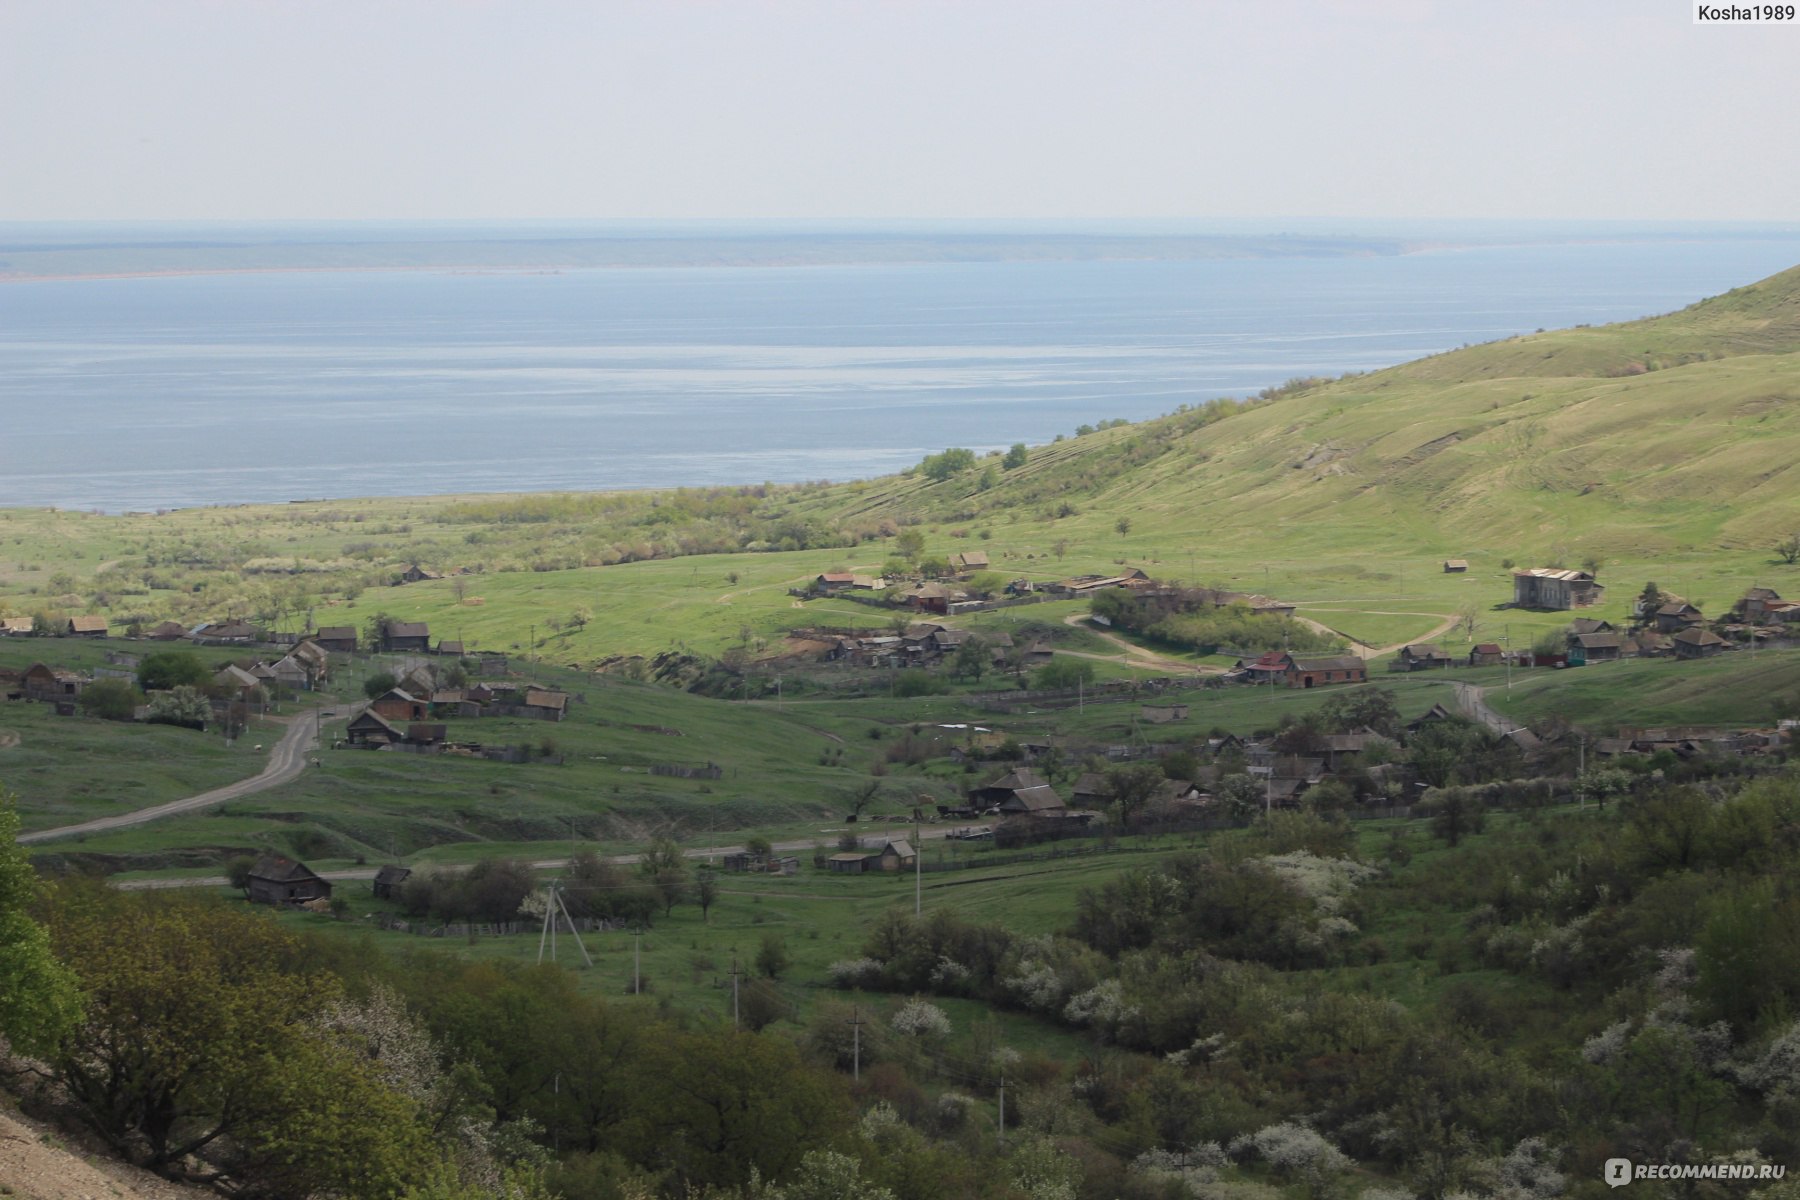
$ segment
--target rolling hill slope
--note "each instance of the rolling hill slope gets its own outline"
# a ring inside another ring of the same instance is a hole
[[[1064,505],[1126,515],[1149,528],[1204,536],[1213,544],[1253,539],[1303,547],[1325,535],[1334,543],[1409,536],[1421,546],[1507,546],[1519,558],[1575,551],[1644,558],[1676,550],[1760,546],[1800,516],[1800,267],[1670,315],[1611,326],[1557,331],[1459,350],[1372,374],[1296,388],[1223,416],[1216,405],[1056,443],[983,491],[976,471],[939,483],[903,477],[819,493],[804,505],[844,520],[873,516],[978,521],[1045,504],[1051,516]]]

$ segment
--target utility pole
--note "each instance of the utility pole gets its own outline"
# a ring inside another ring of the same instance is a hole
[[[634,995],[641,994],[641,932],[634,934]]]
[[[557,961],[557,945],[558,917],[567,924],[570,934],[575,940],[585,963],[590,968],[594,965],[562,898],[559,884],[554,881],[549,885],[544,922],[540,935],[538,962],[542,963],[547,936],[552,962]]]
[[[923,842],[922,831],[915,822],[915,838],[920,844],[913,847],[915,860],[915,917],[922,915],[922,870]]]
[[[735,950],[731,968],[734,1028],[741,1028],[739,1008],[739,980],[740,972]]]
[[[1005,1144],[1005,1104],[1006,1082],[1004,1073],[1002,1072],[999,1083],[999,1100],[998,1143],[1002,1148]]]
[[[853,1081],[860,1081],[860,1026],[865,1023],[860,1016],[860,1006],[853,1006],[853,1017],[847,1022],[853,1026]]]

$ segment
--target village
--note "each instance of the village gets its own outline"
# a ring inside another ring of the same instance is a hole
[[[1404,723],[1379,688],[1343,691],[1366,702],[1331,704],[1316,715],[1257,730],[1200,729],[1182,689],[1238,686],[1305,690],[1371,683],[1370,660],[1351,653],[1261,652],[1194,676],[1105,681],[1074,689],[1027,688],[1027,675],[1053,663],[1058,651],[1049,636],[1016,641],[1002,631],[973,632],[949,622],[966,612],[1115,593],[1286,620],[1297,606],[1254,594],[1169,586],[1136,569],[1039,583],[1017,579],[996,596],[973,596],[954,579],[896,583],[846,572],[822,572],[803,593],[809,598],[855,595],[895,613],[889,631],[797,629],[789,641],[820,664],[847,670],[954,670],[973,655],[995,674],[1012,671],[1018,692],[968,693],[965,702],[997,714],[1052,713],[1069,706],[1127,706],[1135,734],[1126,742],[1055,733],[1010,735],[990,724],[915,725],[913,764],[948,768],[921,782],[911,810],[867,816],[892,822],[955,826],[949,837],[1010,847],[1139,831],[1208,828],[1276,810],[1303,808],[1362,815],[1402,813],[1448,781],[1435,756],[1449,740],[1457,754],[1490,759],[1494,777],[1575,775],[1633,758],[1663,766],[1711,758],[1764,759],[1786,750],[1794,723],[1745,731],[1688,726],[1577,731],[1566,723],[1527,729],[1451,699]],[[30,618],[4,618],[0,635],[51,648],[64,639],[106,642],[105,665],[83,671],[56,664],[53,653],[23,669],[0,667],[0,697],[45,704],[62,716],[100,715],[84,698],[132,683],[152,656],[180,644],[241,652],[187,689],[199,703],[170,713],[168,692],[150,688],[122,719],[241,729],[251,714],[319,692],[358,655],[384,654],[352,709],[337,748],[556,764],[563,760],[550,739],[496,744],[468,736],[469,722],[499,717],[562,723],[580,696],[514,676],[505,655],[467,652],[459,640],[434,640],[428,624],[381,616],[362,631],[346,624],[281,635],[235,620],[185,626],[167,621],[115,638],[103,618],[78,615],[58,629],[34,629]],[[1565,670],[1632,658],[1703,659],[1733,650],[1787,644],[1800,625],[1800,604],[1753,586],[1723,616],[1709,621],[1697,606],[1651,585],[1635,598],[1627,622],[1574,615],[1564,630],[1524,648],[1484,640],[1457,654],[1429,641],[1402,645],[1384,665],[1393,676],[1455,670],[1459,679],[1481,679],[1480,670]],[[1512,608],[1554,612],[1592,609],[1604,592],[1591,572],[1544,568],[1513,571]],[[852,874],[912,869],[918,846],[904,838],[861,839],[851,833],[817,867]],[[319,900],[330,890],[301,864],[276,856],[257,877],[259,894],[286,902]],[[730,855],[724,869],[791,874],[800,868],[797,855]],[[723,767],[656,763],[654,774],[718,780]],[[965,576],[987,570],[987,555],[971,551],[952,562]],[[1444,572],[1466,571],[1463,560],[1445,560]]]

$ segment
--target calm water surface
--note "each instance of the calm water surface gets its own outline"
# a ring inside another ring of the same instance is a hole
[[[0,503],[120,510],[299,498],[846,479],[891,471],[950,445],[986,449],[1044,440],[1102,418],[1147,418],[1188,402],[1250,393],[1293,376],[1363,370],[1517,332],[1660,313],[1800,263],[1800,237],[1771,236],[1516,246],[1364,258],[866,265],[796,268],[651,268],[544,273],[284,273],[0,284]]]

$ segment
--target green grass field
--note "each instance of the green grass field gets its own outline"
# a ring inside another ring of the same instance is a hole
[[[1613,726],[1683,725],[1737,727],[1769,726],[1775,721],[1773,702],[1779,697],[1800,698],[1800,650],[1730,652],[1707,660],[1645,659],[1603,663],[1568,671],[1516,673],[1511,692],[1488,681],[1485,700],[1495,709],[1523,722],[1536,721],[1555,714],[1610,734]]]

